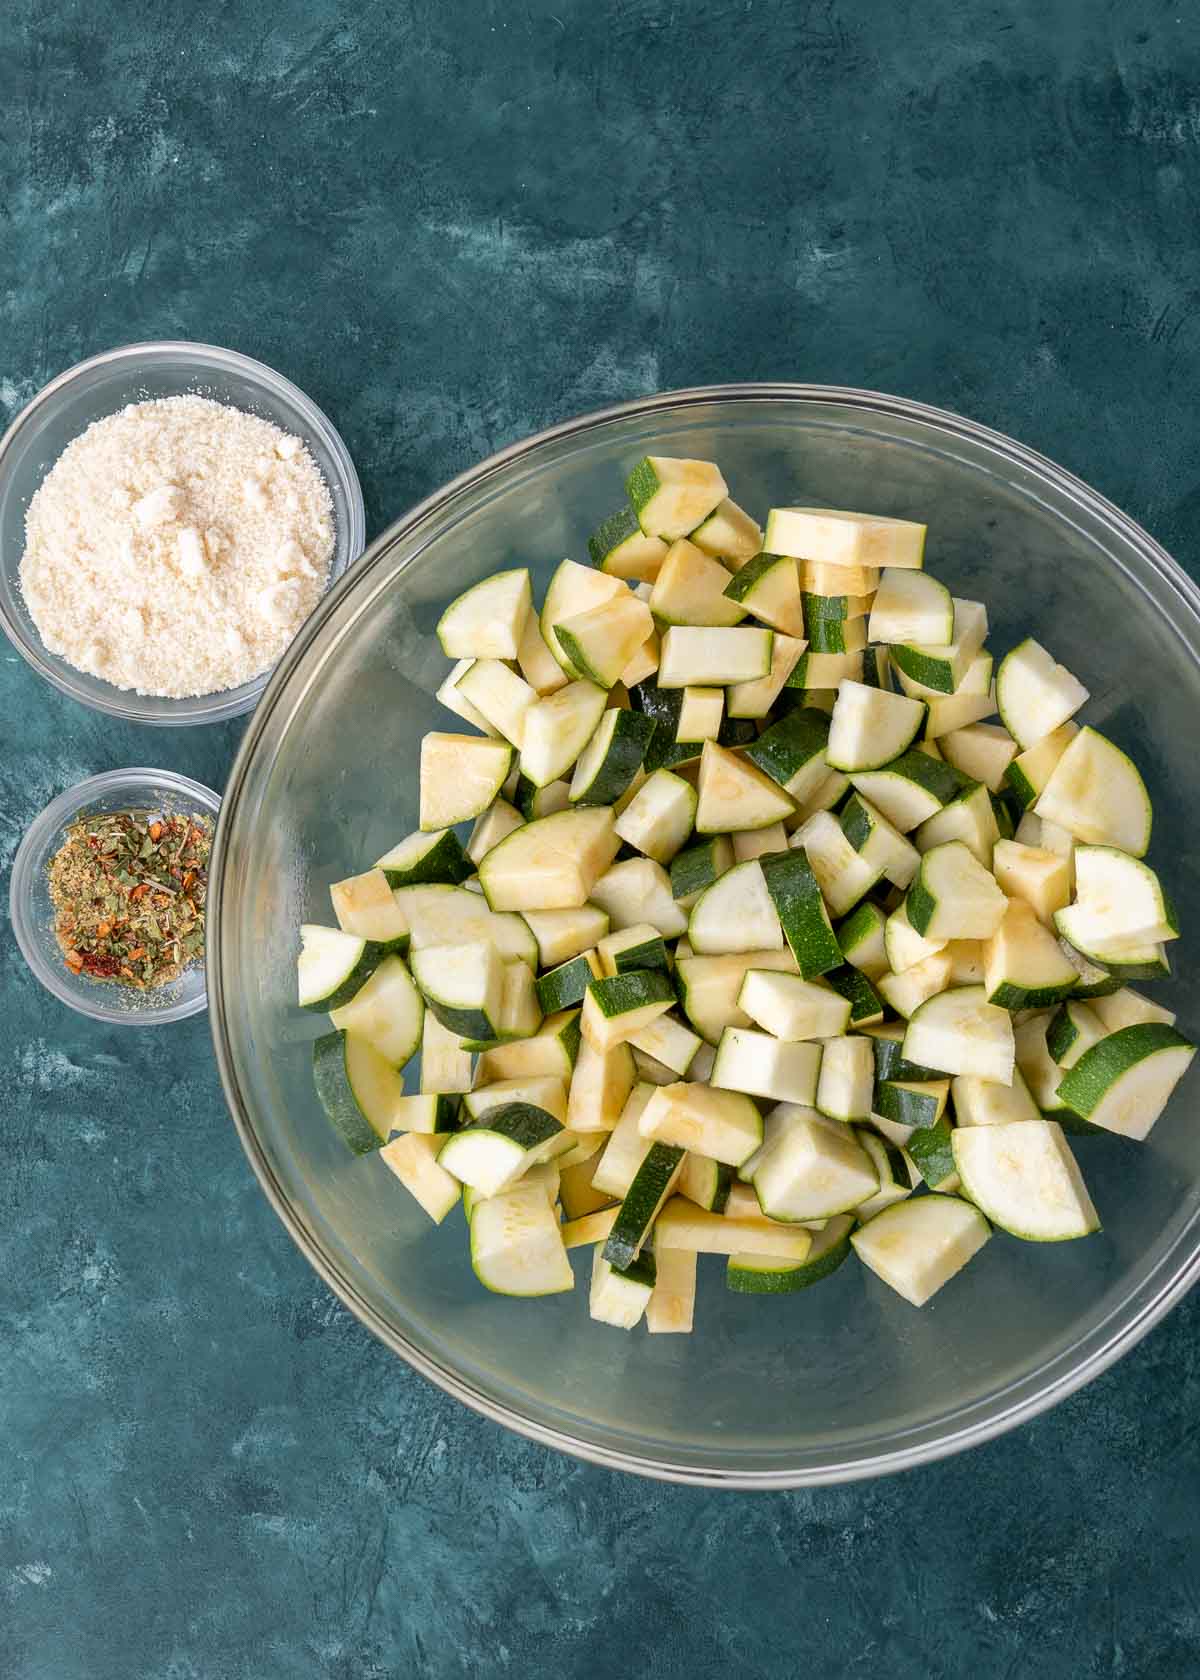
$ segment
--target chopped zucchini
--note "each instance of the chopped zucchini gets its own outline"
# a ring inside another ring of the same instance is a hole
[[[582,908],[620,847],[610,807],[572,808],[525,824],[500,842],[480,861],[479,874],[488,904],[496,911],[539,911]]]
[[[1002,660],[996,675],[996,695],[998,708],[1006,729],[1022,750],[1029,749],[1058,729],[1089,699],[1089,692],[1033,638],[1026,638]]]
[[[690,533],[691,541],[705,553],[722,560],[733,570],[740,568],[759,553],[762,547],[762,531],[753,518],[731,500],[726,497],[705,520]]]
[[[385,956],[350,1000],[329,1011],[333,1026],[366,1040],[394,1067],[404,1067],[421,1044],[424,1008],[420,994],[405,963],[397,954]]]
[[[515,660],[531,606],[530,572],[524,568],[490,575],[460,595],[446,608],[437,625],[437,635],[444,654],[449,658]]]
[[[740,602],[740,597],[730,596],[726,587],[731,582],[728,570],[718,561],[706,555],[684,537],[672,544],[654,582],[648,606],[659,626],[677,625],[711,627],[736,625],[746,616],[746,609]]]
[[[1099,1218],[1060,1125],[1052,1120],[1037,1118],[1004,1124],[960,1129],[953,1134],[953,1155],[966,1193],[993,1225],[1025,1240],[1047,1242],[1083,1237],[1101,1228]]]
[[[480,815],[497,797],[513,763],[514,747],[507,741],[437,732],[424,735],[420,751],[420,826],[423,831],[439,831]]]
[[[658,769],[651,774],[615,822],[615,831],[618,837],[661,864],[669,863],[691,834],[697,811],[698,795],[689,783],[667,769]]]
[[[1036,814],[1067,829],[1079,841],[1096,846],[1111,846],[1140,858],[1149,847],[1152,814],[1149,796],[1137,768],[1124,752],[1093,728],[1085,727],[1073,738],[1054,767],[1034,806]]]
[[[734,866],[701,893],[692,909],[688,926],[688,938],[693,951],[701,955],[720,955],[735,952],[783,948],[783,936],[778,915],[767,887],[761,863],[756,858]]]
[[[662,637],[658,682],[661,688],[680,688],[699,685],[727,685],[744,683],[765,678],[770,674],[773,632],[769,628],[746,627],[704,627],[671,625]]]
[[[640,1114],[637,1126],[643,1138],[676,1145],[735,1167],[740,1166],[762,1143],[762,1119],[756,1106],[748,1095],[712,1086],[682,1082],[656,1088]]]
[[[766,549],[829,567],[922,568],[926,527],[921,523],[884,516],[818,508],[774,508],[769,511],[764,541]]]
[[[747,562],[730,578],[726,575],[724,594],[730,604],[736,606],[742,615],[747,611],[757,619],[783,634],[797,639],[805,636],[805,622],[796,561],[792,558],[764,551]],[[729,620],[710,618],[693,622],[723,623]]]
[[[659,536],[647,536],[642,530],[635,511],[628,504],[606,518],[588,540],[588,551],[592,564],[601,571],[626,580],[653,582],[667,554],[667,543]]]
[[[860,1259],[886,1283],[912,1305],[920,1307],[948,1282],[986,1242],[991,1232],[984,1215],[970,1203],[954,1196],[933,1194],[905,1200],[886,1209],[854,1233],[850,1240]]]
[[[907,895],[906,906],[909,923],[917,932],[933,939],[990,939],[1003,917],[1008,903],[989,871],[983,867],[964,843],[953,840],[924,853],[919,870]]]
[[[686,931],[687,917],[675,903],[669,878],[661,865],[649,858],[639,857],[625,860],[610,867],[592,887],[592,899],[609,913],[611,924],[618,930],[641,924],[650,924],[665,938],[680,935]]]
[[[411,1132],[393,1138],[379,1150],[379,1157],[435,1223],[440,1223],[461,1199],[461,1185],[440,1163],[441,1137]]]
[[[692,459],[646,456],[636,464],[626,481],[626,491],[644,533],[671,541],[685,536],[703,523],[728,497],[728,488],[716,463]]]
[[[951,1074],[970,1074],[1004,1084],[1011,1083],[1015,1056],[1012,1022],[1007,1010],[989,1002],[983,986],[955,987],[925,1001],[910,1017],[903,1048],[905,1058]]]
[[[892,647],[891,657],[898,670],[922,685],[943,694],[952,694],[958,689],[983,646],[988,626],[986,607],[980,602],[954,598],[954,637],[948,645],[930,644],[897,644]]]

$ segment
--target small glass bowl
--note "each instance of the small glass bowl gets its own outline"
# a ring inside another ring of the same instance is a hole
[[[65,447],[91,424],[137,401],[195,393],[257,415],[302,438],[328,486],[333,505],[335,540],[327,587],[361,554],[365,539],[365,510],[356,471],[343,441],[324,413],[290,381],[262,363],[228,349],[197,343],[164,341],[132,344],[93,357],[60,374],[35,396],[0,439],[0,624],[19,653],[42,676],[72,698],[115,717],[144,724],[178,726],[217,722],[248,712],[256,704],[270,673],[266,670],[239,687],[199,697],[167,698],[138,695],[77,669],[44,646],[21,592],[18,573],[25,542],[25,516],[31,499]]]
[[[145,1026],[177,1021],[204,1011],[207,1000],[204,962],[187,969],[178,980],[163,987],[143,991],[74,974],[66,965],[54,931],[54,913],[47,881],[47,867],[61,845],[68,825],[82,812],[130,811],[210,816],[215,827],[221,798],[201,783],[169,771],[141,767],[107,772],[87,779],[57,797],[33,820],[17,851],[11,872],[10,915],[16,940],[33,974],[50,992],[83,1015],[114,1025]]]

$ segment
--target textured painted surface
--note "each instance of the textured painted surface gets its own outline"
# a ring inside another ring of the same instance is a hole
[[[1200,302],[1195,257],[1200,188],[1200,22],[1189,7],[1071,0],[746,0],[725,4],[284,0],[273,6],[9,0],[0,29],[0,419],[78,357],[131,338],[176,335],[232,344],[279,366],[328,407],[357,457],[373,528],[477,457],[544,423],[613,399],[705,380],[792,376],[893,389],[973,414],[1057,456],[1127,507],[1194,568],[1200,537],[1194,396],[1200,382]],[[966,1458],[876,1485],[779,1497],[722,1496],[643,1484],[556,1458],[458,1410],[375,1345],[311,1275],[258,1193],[222,1107],[203,1022],[150,1034],[104,1032],[59,1009],[27,976],[5,930],[0,953],[0,1673],[10,1680],[306,1680],[318,1677],[779,1673],[796,1661],[826,1676],[1182,1676],[1200,1667],[1198,1306],[1188,1302],[1120,1367],[1045,1419]],[[162,761],[220,786],[238,733],[116,729],[41,686],[15,656],[0,653],[0,869],[32,814],[63,785],[110,765]]]

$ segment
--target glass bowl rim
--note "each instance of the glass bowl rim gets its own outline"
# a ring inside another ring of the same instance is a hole
[[[515,442],[455,477],[389,525],[331,588],[277,664],[243,738],[226,785],[210,868],[208,943],[210,1024],[219,1074],[234,1123],[260,1185],[301,1253],[350,1311],[385,1345],[446,1393],[518,1435],[587,1462],[664,1481],[726,1489],[775,1491],[861,1480],[931,1463],[992,1439],[1052,1407],[1101,1373],[1144,1337],[1200,1276],[1199,1210],[1153,1270],[1095,1326],[1075,1338],[1035,1371],[957,1408],[969,1418],[956,1426],[953,1412],[895,1437],[900,1444],[846,1460],[831,1454],[822,1462],[789,1469],[725,1469],[661,1459],[592,1442],[538,1421],[491,1397],[391,1328],[302,1221],[273,1172],[242,1098],[230,1051],[222,961],[225,836],[232,824],[266,725],[306,655],[345,596],[385,560],[393,547],[464,494],[539,447],[630,418],[716,403],[787,402],[859,409],[916,423],[982,449],[1052,488],[1121,539],[1200,616],[1200,591],[1174,559],[1142,527],[1074,474],[1007,435],[942,408],[868,389],[782,381],[722,384],[669,391],[584,413]],[[904,1435],[934,1431],[933,1437],[905,1446]]]
[[[346,563],[332,575],[325,591],[329,593],[363,550],[366,533],[365,505],[358,476],[345,442],[327,415],[299,386],[267,364],[233,350],[199,341],[147,340],[116,346],[68,367],[47,383],[19,410],[0,437],[0,477],[6,472],[6,458],[19,435],[81,377],[95,369],[129,363],[132,369],[171,357],[194,360],[197,368],[232,372],[284,399],[312,431],[320,435],[336,467],[337,480],[329,489],[344,496]],[[124,721],[159,727],[189,727],[225,721],[254,709],[272,672],[267,671],[232,690],[172,700],[170,712],[151,711],[145,707],[145,697],[106,684],[107,693],[95,693],[50,662],[0,601],[0,627],[18,652],[39,676],[80,704]]]
[[[99,1001],[91,1006],[66,984],[57,968],[47,963],[29,931],[29,914],[35,874],[48,843],[80,811],[100,797],[127,791],[135,797],[146,791],[166,791],[184,796],[214,818],[218,818],[223,798],[204,784],[178,772],[138,766],[103,772],[84,779],[57,795],[31,820],[14,855],[10,879],[10,918],[14,936],[30,971],[48,992],[83,1016],[109,1025],[141,1027],[172,1023],[202,1013],[207,1007],[207,953],[201,971],[202,983],[198,994],[161,1009],[122,1009]],[[105,988],[95,987],[99,999]]]

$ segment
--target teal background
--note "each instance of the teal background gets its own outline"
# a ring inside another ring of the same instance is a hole
[[[9,0],[0,17],[0,420],[76,359],[125,340],[178,335],[226,344],[275,364],[328,409],[359,465],[372,533],[450,475],[534,428],[615,399],[700,382],[789,377],[877,387],[954,408],[1018,436],[1078,472],[1146,524],[1195,575],[1200,506],[1194,411],[1200,372],[1200,19],[1192,6],[1076,0],[787,0],[379,4]],[[791,1668],[844,1677],[1184,1676],[1200,1671],[1198,1304],[1188,1300],[1120,1366],[1038,1422],[965,1457],[880,1483],[769,1497],[658,1487],[577,1464],[511,1437],[448,1401],[367,1337],[296,1253],[254,1182],[223,1107],[204,1020],[156,1032],[107,1031],[62,1009],[30,979],[5,927],[0,950],[0,1671],[3,1680],[375,1680],[384,1676],[767,1676]],[[117,727],[42,686],[6,645],[0,653],[0,867],[45,801],[85,774],[130,763],[167,764],[221,787],[240,728],[179,732]]]

